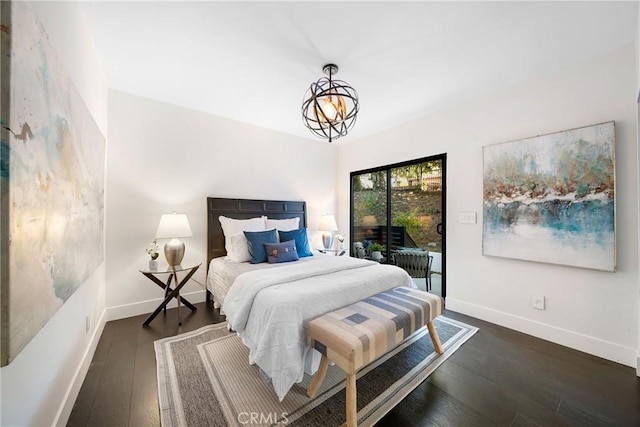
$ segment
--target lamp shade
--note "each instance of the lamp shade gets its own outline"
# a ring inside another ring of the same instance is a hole
[[[186,214],[178,214],[174,213],[172,214],[163,214],[157,229],[156,238],[175,238],[188,237],[192,236],[192,233],[188,219]]]
[[[323,231],[338,231],[338,229],[336,221],[334,216],[332,215],[327,214],[320,217],[319,225],[318,226],[318,230]]]

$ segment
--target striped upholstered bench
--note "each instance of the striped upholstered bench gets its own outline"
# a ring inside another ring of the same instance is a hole
[[[426,325],[437,354],[443,351],[433,320],[442,313],[442,303],[440,297],[426,292],[406,287],[399,287],[375,295],[353,304],[326,314],[310,321],[307,328],[307,333],[310,344],[322,354],[321,364],[306,392],[311,398],[315,395],[325,377],[329,361],[333,362],[346,373],[346,415],[348,427],[357,426],[356,381],[356,372],[393,349],[419,329]]]

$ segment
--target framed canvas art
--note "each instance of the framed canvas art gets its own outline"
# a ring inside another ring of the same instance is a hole
[[[616,270],[615,122],[608,122],[565,131],[483,147],[483,255],[503,257],[608,271]]]
[[[104,226],[104,183],[105,139],[52,46],[38,17],[27,2],[0,2],[2,53],[0,61],[1,95],[0,188],[1,200],[0,267],[1,279],[0,298],[2,318],[0,326],[1,366],[10,363],[104,260],[103,240]]]

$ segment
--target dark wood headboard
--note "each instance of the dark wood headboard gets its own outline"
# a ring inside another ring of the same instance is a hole
[[[282,219],[300,217],[300,227],[306,227],[306,202],[302,201],[284,201],[217,198],[209,197],[207,200],[207,221],[208,225],[207,242],[207,269],[211,259],[226,255],[224,235],[218,217],[221,215],[231,218],[238,219],[245,219],[263,216],[267,216],[271,219]]]

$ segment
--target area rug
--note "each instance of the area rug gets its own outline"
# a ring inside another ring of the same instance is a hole
[[[306,391],[312,377],[305,374],[303,381],[294,385],[282,402],[278,401],[269,380],[257,366],[248,364],[249,352],[237,335],[228,333],[226,323],[205,326],[195,331],[156,341],[155,346],[158,380],[158,392],[161,420],[163,427],[200,426],[266,426],[273,425],[316,426],[341,426],[345,421],[345,375],[338,367],[330,366],[323,384],[315,398],[307,398]],[[362,426],[372,426],[422,382],[476,332],[477,328],[441,316],[434,322],[444,349],[442,356],[435,353],[428,332],[425,327],[396,349],[359,372],[357,378],[358,424]]]

